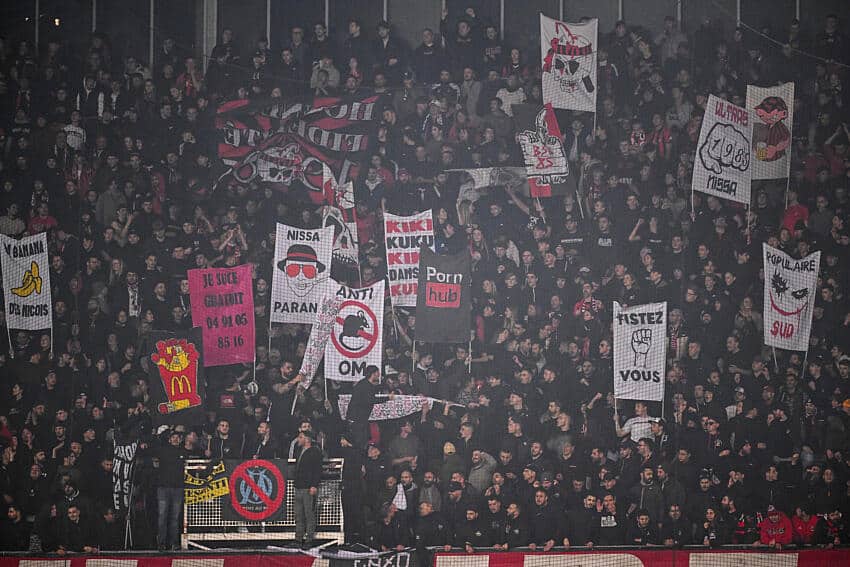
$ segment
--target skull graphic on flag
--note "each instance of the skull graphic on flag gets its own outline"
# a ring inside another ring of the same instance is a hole
[[[551,103],[554,108],[560,108],[593,112],[596,105],[596,55],[597,19],[582,23],[566,23],[549,18],[541,14],[541,49],[544,103]]]

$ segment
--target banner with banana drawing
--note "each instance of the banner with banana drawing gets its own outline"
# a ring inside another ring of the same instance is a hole
[[[37,330],[50,328],[52,324],[52,306],[47,236],[46,232],[18,240],[0,234],[0,254],[6,314],[7,329]]]

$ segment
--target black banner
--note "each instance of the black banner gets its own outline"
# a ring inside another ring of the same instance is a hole
[[[467,343],[470,339],[471,279],[470,255],[467,251],[451,256],[438,256],[427,247],[422,247],[420,251],[420,262],[418,286],[416,318],[416,340],[426,342],[455,343]]]
[[[287,462],[283,460],[274,460],[254,459],[243,461],[226,460],[225,465],[229,488],[229,496],[222,499],[222,519],[226,521],[260,521],[273,522],[285,520],[285,501],[286,483],[285,474]]]
[[[316,204],[332,204],[334,200],[325,182],[324,165],[328,165],[339,185],[357,176],[358,164],[350,160],[368,149],[381,117],[384,103],[381,96],[374,95],[352,100],[335,97],[316,98],[308,102],[263,103],[235,99],[218,107],[215,124],[219,135],[218,155],[230,169],[223,177],[229,176],[241,184],[258,181],[290,189],[302,188],[309,199]]]
[[[211,467],[198,471],[184,473],[184,501],[186,505],[192,505],[212,500],[224,496],[229,496],[229,480],[226,474],[226,467],[224,462],[220,461]]]
[[[138,441],[134,441],[129,443],[117,444],[114,449],[112,479],[113,477],[113,506],[120,515],[128,511],[131,488],[132,476],[134,465],[134,461],[138,446]]]
[[[179,334],[161,331],[151,331],[144,352],[147,359],[149,382],[149,391],[152,403],[151,416],[155,427],[162,425],[197,425],[203,423],[205,416],[205,389],[202,359],[203,347],[200,328],[194,328]]]
[[[328,560],[329,567],[413,567],[431,565],[431,562],[425,563],[417,562],[417,554],[413,549],[400,552],[390,552],[380,553],[376,551],[370,552],[361,552],[356,549],[349,551],[344,548],[335,550],[323,551],[321,557]]]

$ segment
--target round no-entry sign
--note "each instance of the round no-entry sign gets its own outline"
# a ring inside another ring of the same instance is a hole
[[[354,300],[347,300],[342,303],[331,334],[331,340],[338,352],[349,359],[363,358],[369,354],[375,346],[380,335],[377,317],[366,303]]]
[[[277,466],[266,460],[255,459],[243,462],[235,468],[229,479],[231,504],[236,513],[248,520],[257,521],[265,520],[276,514],[283,504],[286,489],[285,480]]]

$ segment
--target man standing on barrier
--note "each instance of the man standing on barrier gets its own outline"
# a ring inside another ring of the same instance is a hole
[[[294,482],[294,498],[296,527],[295,534],[296,541],[305,547],[309,547],[315,538],[316,526],[316,501],[322,475],[322,464],[323,458],[321,450],[313,445],[315,439],[311,431],[301,431],[298,436],[298,443],[302,450],[296,462]]]
[[[377,366],[371,365],[365,368],[365,377],[354,386],[348,410],[347,418],[353,437],[352,441],[356,449],[364,451],[369,440],[369,419],[373,407],[378,401],[377,395],[380,389],[381,373]],[[394,398],[390,394],[389,399]]]

